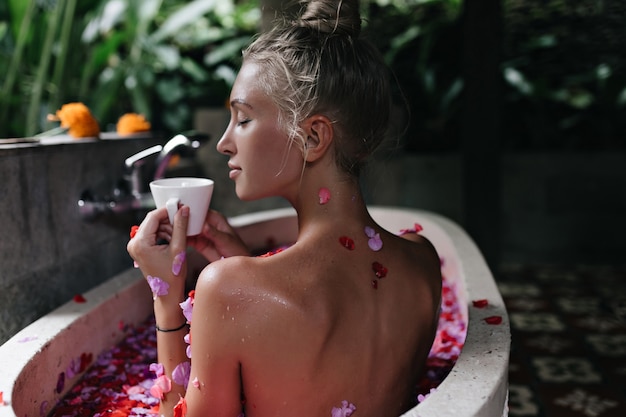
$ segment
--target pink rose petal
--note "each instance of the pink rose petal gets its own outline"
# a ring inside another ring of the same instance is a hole
[[[376,235],[368,240],[368,245],[370,249],[374,251],[378,251],[382,248],[383,244],[379,234],[374,234]]]
[[[164,366],[160,363],[152,363],[151,365],[150,363],[149,370],[152,372],[154,372],[157,378],[163,375],[164,375]]]
[[[322,205],[326,204],[330,200],[331,196],[330,190],[324,187],[323,187],[319,190],[318,194],[319,200],[319,204]]]
[[[181,385],[187,388],[190,378],[191,366],[190,362],[185,362],[180,363],[176,366],[172,373],[172,379],[176,384]]]
[[[341,408],[335,407],[332,408],[331,413],[331,417],[347,417],[351,416],[354,411],[356,410],[356,405],[352,404],[345,400],[344,401],[343,399]]]
[[[146,278],[153,294],[153,298],[156,299],[156,297],[161,296],[167,295],[169,291],[169,284],[161,279],[157,277],[155,277],[148,275]]]
[[[172,265],[172,273],[176,276],[180,275],[181,270],[186,258],[186,253],[187,252],[183,251],[181,253],[177,254],[174,258]]]
[[[368,241],[368,245],[372,251],[378,251],[382,248],[383,244],[379,234],[372,228],[368,226],[365,226],[364,231],[366,235],[369,239]]]
[[[163,395],[171,391],[171,381],[166,375],[162,375],[155,379],[155,383],[150,389],[150,394],[159,399],[163,399]]]
[[[192,319],[193,307],[193,301],[192,297],[188,297],[186,300],[179,304],[182,310],[183,314],[189,323],[191,323]]]

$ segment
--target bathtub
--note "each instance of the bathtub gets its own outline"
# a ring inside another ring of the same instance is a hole
[[[383,207],[370,207],[371,215],[386,229],[395,232],[419,222],[423,227],[422,234],[430,239],[443,259],[442,272],[457,286],[468,324],[467,334],[464,347],[453,369],[436,390],[417,406],[405,413],[402,417],[496,417],[508,415],[508,367],[510,344],[509,322],[506,310],[491,273],[477,247],[465,232],[452,221],[433,213],[419,210]],[[0,417],[35,417],[45,415],[79,378],[81,374],[65,376],[64,381],[58,381],[71,362],[90,354],[95,358],[97,354],[116,344],[125,336],[123,329],[126,324],[136,325],[145,321],[152,312],[152,295],[137,269],[130,268],[84,294],[84,300],[72,300],[23,329],[0,347],[0,390],[5,404],[0,405]],[[276,209],[231,218],[231,222],[251,248],[265,248],[270,241],[275,244],[289,243],[294,240],[296,229],[295,212],[291,209]],[[486,318],[495,316],[503,318],[501,324],[489,324]],[[488,306],[474,307],[473,300],[488,300]]]

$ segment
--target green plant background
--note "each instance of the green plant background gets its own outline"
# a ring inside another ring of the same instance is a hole
[[[258,29],[260,14],[257,0],[239,1],[236,5],[230,0],[197,0],[193,1],[167,0],[46,0],[10,0],[0,8],[0,42],[1,50],[0,67],[4,75],[0,113],[0,137],[29,136],[51,127],[46,121],[46,114],[55,112],[64,102],[81,101],[88,105],[104,129],[109,129],[123,113],[132,111],[144,114],[158,130],[177,131],[190,128],[193,106],[222,105],[235,75],[240,51]]]
[[[256,0],[5,0],[0,6],[0,137],[29,136],[53,127],[45,118],[66,102],[81,101],[90,107],[104,130],[111,130],[121,114],[131,111],[145,114],[158,130],[168,133],[191,129],[194,108],[223,105],[239,65],[240,51],[261,28],[261,4]],[[501,148],[506,150],[561,149],[626,149],[626,31],[626,3],[597,0],[502,0],[504,36],[498,53],[501,63]],[[463,0],[363,0],[364,33],[379,47],[397,77],[397,85],[408,105],[406,129],[402,141],[403,150],[411,152],[458,150],[463,108]]]

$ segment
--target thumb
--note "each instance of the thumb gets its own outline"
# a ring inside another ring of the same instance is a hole
[[[173,227],[172,238],[170,244],[174,250],[181,251],[185,249],[187,245],[187,232],[189,217],[189,206],[182,206],[177,212],[174,219],[174,223]]]

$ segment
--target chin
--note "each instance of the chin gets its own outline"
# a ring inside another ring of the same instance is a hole
[[[237,197],[242,201],[253,201],[261,199],[267,196],[261,195],[260,195],[256,193],[247,192],[244,190],[240,190],[236,188],[235,192],[236,192]]]

